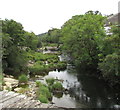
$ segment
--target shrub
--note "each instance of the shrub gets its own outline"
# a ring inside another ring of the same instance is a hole
[[[52,95],[49,90],[49,89],[45,84],[39,83],[37,81],[38,86],[39,84],[39,89],[37,90],[38,100],[39,100],[43,103],[48,103],[48,101],[52,99]]]
[[[50,92],[48,87],[46,86],[41,86],[40,89],[40,94],[45,95],[49,100],[52,96]]]
[[[116,83],[120,84],[120,67],[119,69],[120,65],[120,56],[118,54],[114,53],[112,54],[108,54],[103,60],[103,62],[99,63],[99,69],[101,70],[102,74],[105,78],[107,80],[111,82],[111,84],[118,84]]]
[[[119,76],[120,74],[119,72],[119,68],[118,68],[120,64],[119,61],[120,57],[115,53],[111,54],[110,54],[106,56],[103,60],[103,62],[99,63],[99,68],[102,72],[104,74],[102,75],[106,77],[115,76]]]
[[[40,81],[36,81],[36,86],[38,87],[42,85]]]
[[[50,78],[46,79],[47,84],[49,85],[53,85],[55,81],[55,79],[53,78]]]
[[[57,82],[53,84],[52,89],[52,90],[56,90],[60,91],[63,90],[63,87],[61,83],[59,82]]]
[[[46,73],[50,70],[49,69],[47,65],[42,65],[36,64],[30,67],[29,68],[30,72],[33,74],[35,74]]]
[[[43,103],[48,103],[48,100],[46,96],[41,94],[40,94],[38,98],[39,101]]]
[[[65,69],[67,65],[67,63],[65,62],[60,61],[62,62],[58,62],[57,67],[59,69]]]
[[[19,76],[19,83],[23,83],[27,84],[28,80],[28,77],[24,74],[23,74]]]

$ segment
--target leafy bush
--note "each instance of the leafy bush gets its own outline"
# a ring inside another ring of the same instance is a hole
[[[49,69],[47,65],[42,65],[36,64],[30,67],[29,68],[30,72],[33,74],[48,73],[49,71]]]
[[[120,61],[120,57],[115,53],[111,54],[108,55],[104,58],[102,63],[99,63],[99,67],[103,74],[103,75],[107,77],[108,76],[112,76],[110,75],[115,76],[116,76],[120,75],[119,70],[118,66],[119,67],[120,66],[119,59]]]
[[[61,83],[59,82],[57,82],[53,84],[52,89],[52,90],[56,90],[60,91],[63,90],[63,87]]]
[[[40,94],[38,98],[39,101],[40,99],[40,102],[44,103],[48,103],[48,100],[46,96],[41,94]]]
[[[28,80],[28,77],[24,74],[23,74],[19,76],[19,83],[23,83],[27,84]]]
[[[34,60],[35,64],[34,62],[33,66],[29,66],[29,70],[31,74],[40,74],[47,73],[51,70],[58,69],[65,69],[66,67],[66,62],[63,62],[59,61],[59,59],[57,55],[51,54],[45,54],[36,52],[32,52],[30,53],[29,51],[27,56],[31,59],[29,60]],[[46,60],[48,63],[48,65],[45,64]]]
[[[119,63],[120,59],[120,56],[115,53],[111,54],[110,54],[106,56],[103,60],[103,62],[99,63],[99,68],[102,72],[103,76],[107,79],[109,79],[109,81],[113,82],[110,84],[115,83],[113,84],[118,83],[120,84],[120,77],[119,79],[120,74],[120,70],[119,65],[120,67],[120,61]]]
[[[49,88],[45,85],[41,83],[38,83],[37,81],[37,83],[39,87],[39,89],[37,91],[38,100],[39,100],[43,103],[48,103],[48,101],[52,99],[52,95],[49,90]]]
[[[28,52],[27,55],[30,60],[41,61],[47,61],[49,59],[58,59],[58,56],[53,54],[45,54],[37,52]]]
[[[49,85],[53,85],[55,81],[55,79],[53,78],[50,78],[46,79],[47,84]]]
[[[67,63],[65,62],[61,62],[61,61],[57,63],[57,69],[66,69]]]
[[[32,74],[36,74],[47,73],[51,70],[58,69],[65,69],[67,65],[66,62],[60,62],[60,61],[57,63],[53,63],[53,62],[48,64],[48,65],[43,64],[39,64],[39,62],[37,62],[32,66],[29,67],[29,69]]]
[[[40,94],[41,94],[47,97],[48,99],[52,97],[51,93],[50,92],[48,87],[46,86],[41,86],[39,90],[40,90]]]
[[[38,87],[42,85],[40,81],[36,81],[36,86]]]

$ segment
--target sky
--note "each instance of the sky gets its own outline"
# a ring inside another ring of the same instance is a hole
[[[30,32],[34,32],[36,35],[39,34],[46,32],[50,29],[55,28],[59,28],[68,20],[73,16],[83,14],[88,11],[90,10],[97,11],[97,10],[101,12],[103,15],[107,15],[114,14],[118,13],[118,3],[120,0],[0,0],[0,18],[3,19],[7,18],[8,19],[12,19],[16,21],[21,23],[26,31]]]

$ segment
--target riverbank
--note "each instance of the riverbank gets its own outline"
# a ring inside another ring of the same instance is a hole
[[[94,73],[90,74],[90,70],[88,74],[87,71],[82,72],[76,71],[75,67],[73,65],[65,63],[65,67],[62,71],[61,69],[59,70],[60,65],[59,64],[59,62],[63,62],[64,56],[62,55],[50,53],[45,54],[37,52],[30,52],[28,53],[29,59],[30,60],[28,65],[30,72],[28,76],[29,78],[27,85],[23,87],[21,86],[20,88],[19,84],[15,84],[18,85],[17,87],[11,87],[9,83],[7,83],[8,85],[8,87],[3,87],[10,91],[14,91],[18,93],[24,94],[29,97],[33,97],[33,99],[38,99],[46,103],[50,103],[54,104],[59,107],[70,108],[74,108],[81,107],[86,108],[93,107],[97,107],[98,109],[99,105],[97,103],[97,102],[101,103],[100,108],[102,107],[110,107],[110,104],[112,107],[113,107],[117,105],[116,101],[119,96],[117,92],[115,91],[111,91],[114,90],[108,87],[108,86],[101,77],[95,75]],[[56,93],[52,91],[49,90],[53,89],[48,85],[46,83],[46,79],[48,79],[51,78],[58,79],[61,83],[64,88],[65,92],[58,92]],[[38,82],[41,82],[42,84],[40,88],[39,86],[36,86],[37,81]],[[44,94],[42,91],[40,95],[38,91],[39,89],[40,91],[42,86],[42,90],[44,90]],[[99,89],[101,88],[105,88],[103,90]],[[112,100],[111,102],[109,102],[109,97],[111,101]],[[108,103],[107,106],[106,106],[106,102]],[[33,69],[30,70],[30,67],[31,68]],[[100,87],[97,85],[101,85]],[[46,95],[46,93],[48,94],[50,95]],[[112,102],[114,104],[111,105]],[[13,77],[11,76],[10,76],[11,78]],[[15,85],[14,84],[10,84],[13,85]],[[57,67],[58,64],[59,66]],[[105,95],[108,94],[110,95]],[[115,100],[114,102],[113,99]],[[69,102],[69,107],[68,105]],[[100,98],[100,102],[99,100]]]
[[[15,108],[16,109],[22,109],[27,108],[25,109],[34,108],[59,108],[53,104],[46,104],[39,102],[41,101],[35,100],[31,97],[28,97],[22,94],[16,93],[12,91],[8,91],[4,90],[5,91],[0,91],[0,96],[3,96],[1,97],[0,98],[0,105],[3,105],[1,106],[0,107],[0,109],[5,109],[3,108],[8,109],[14,108],[13,109]]]
[[[60,61],[58,55],[60,55],[59,51],[55,51],[57,50],[50,52],[50,50],[46,50],[47,51],[43,50],[43,53],[38,52],[34,52],[30,51],[27,53],[27,55],[29,59],[28,66],[28,70],[30,75],[43,75],[48,74],[48,72],[56,69],[63,70],[61,69],[66,69],[67,63],[64,61]],[[53,47],[49,48],[51,49]],[[49,53],[47,52],[49,51]]]
[[[92,107],[97,108],[116,108],[118,105],[119,107],[119,95],[118,97],[119,92],[115,92],[115,90],[109,88],[104,81],[104,80],[99,79],[96,77],[91,76],[78,73],[76,73],[76,70],[70,65],[68,65],[67,68],[67,70],[61,71],[56,70],[54,71],[50,71],[48,75],[47,75],[43,77],[38,75],[37,74],[35,78],[31,79],[30,80],[31,83],[29,83],[31,86],[31,88],[34,88],[35,84],[34,82],[37,80],[38,81],[44,82],[45,80],[45,79],[53,77],[54,78],[62,79],[63,81],[62,85],[66,88],[70,88],[70,90],[68,94],[60,94],[53,96],[52,102],[55,103],[56,106],[66,108],[72,108],[70,107],[77,108],[77,107],[80,108],[80,107],[87,108],[85,107],[90,108]],[[100,106],[98,103],[98,102],[101,104]]]

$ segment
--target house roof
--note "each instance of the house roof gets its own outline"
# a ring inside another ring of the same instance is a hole
[[[107,18],[106,23],[106,25],[104,26],[116,25],[120,24],[120,13],[118,13],[116,14],[111,16]]]

